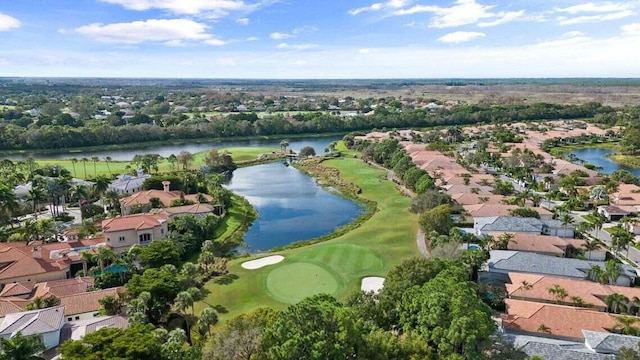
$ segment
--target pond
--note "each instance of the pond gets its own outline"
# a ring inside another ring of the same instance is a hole
[[[186,151],[194,153],[214,148],[229,147],[268,147],[279,148],[280,141],[283,139],[288,140],[290,149],[297,151],[306,146],[312,146],[318,154],[322,154],[327,146],[334,141],[342,139],[342,136],[335,136],[308,138],[288,139],[284,135],[281,139],[271,139],[267,140],[263,139],[245,140],[215,141],[200,143],[194,143],[158,145],[128,149],[92,151],[80,151],[71,153],[67,152],[55,153],[32,153],[8,155],[0,158],[6,158],[14,161],[19,160],[23,160],[29,156],[37,160],[48,159],[90,158],[96,156],[102,159],[108,156],[114,161],[128,161],[138,154],[152,153],[167,157],[172,154],[177,155],[182,151]]]
[[[615,153],[615,150],[604,148],[599,148],[595,147],[593,148],[585,148],[572,151],[568,154],[574,154],[579,159],[585,162],[596,166],[602,168],[601,172],[605,174],[610,174],[617,170],[628,170],[636,177],[640,176],[640,168],[634,168],[621,165],[610,159],[607,155]]]
[[[307,240],[329,234],[339,227],[347,224],[359,216],[363,210],[359,205],[343,198],[334,190],[324,188],[316,184],[315,180],[294,168],[279,162],[249,167],[235,170],[227,188],[245,197],[258,211],[259,217],[250,228],[244,238],[247,248],[239,250],[243,252],[263,252],[276,247],[284,246],[297,241]]]

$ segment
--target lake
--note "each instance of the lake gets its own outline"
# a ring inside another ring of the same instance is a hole
[[[244,238],[247,248],[239,250],[243,252],[261,252],[298,241],[311,239],[332,233],[336,228],[347,224],[359,216],[363,210],[360,206],[339,196],[335,191],[318,186],[314,179],[290,166],[286,166],[280,162],[242,168],[235,170],[227,188],[245,197],[258,211],[259,217],[249,229]]]
[[[108,156],[114,161],[129,161],[137,154],[154,153],[166,157],[172,154],[177,155],[182,151],[186,151],[194,153],[215,148],[228,147],[270,147],[279,148],[280,141],[283,139],[288,140],[290,149],[297,151],[306,146],[312,146],[318,154],[322,154],[327,146],[334,141],[341,140],[343,136],[335,136],[293,139],[289,140],[284,136],[280,139],[271,139],[267,140],[263,139],[245,140],[215,141],[200,143],[194,143],[159,145],[129,149],[113,150],[66,152],[45,154],[41,153],[33,153],[9,155],[0,158],[6,158],[14,161],[19,160],[23,160],[29,156],[37,160],[48,159],[90,158],[97,155],[101,160]]]
[[[586,163],[589,163],[602,168],[601,172],[605,174],[610,174],[617,170],[628,170],[636,177],[640,176],[640,168],[627,167],[619,164],[607,157],[607,155],[615,153],[615,150],[604,148],[599,148],[585,148],[572,151],[569,153],[574,155],[578,158]]]

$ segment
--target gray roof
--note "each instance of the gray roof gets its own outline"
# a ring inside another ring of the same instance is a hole
[[[529,218],[506,216],[496,216],[491,222],[484,225],[480,230],[486,232],[542,232],[543,226],[547,226],[553,228],[562,228],[563,224],[559,220]],[[573,225],[568,225],[566,229],[573,229]]]
[[[617,354],[621,348],[625,347],[637,350],[639,347],[640,337],[625,335],[611,333],[588,331],[590,330],[581,330],[585,338],[585,344],[590,348],[599,353],[608,354]]]
[[[605,262],[591,261],[569,258],[563,258],[539,254],[530,252],[512,251],[493,250],[488,261],[489,269],[508,271],[552,275],[585,279],[589,270],[592,265],[596,265],[605,270]],[[628,264],[621,264],[621,273],[633,280],[637,275],[635,269]]]
[[[536,342],[531,341],[520,349],[529,356],[539,356],[547,360],[591,360],[614,359],[612,355],[607,355],[574,350],[574,345],[564,345]]]
[[[119,328],[123,329],[127,328],[128,322],[127,317],[120,315],[116,315],[114,316],[105,316],[93,318],[85,320],[75,321],[64,324],[60,336],[60,344],[69,339],[78,340],[88,334],[104,328]]]
[[[24,336],[42,334],[59,330],[62,326],[64,314],[64,306],[58,306],[49,308],[9,314],[4,318],[0,327],[0,336],[7,336],[12,337],[19,332]]]

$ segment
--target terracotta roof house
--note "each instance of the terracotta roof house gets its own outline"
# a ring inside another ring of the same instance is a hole
[[[40,336],[46,348],[49,349],[59,345],[61,329],[64,323],[64,305],[44,309],[7,314],[0,325],[0,337],[7,339],[13,338],[19,332],[25,336],[35,335]]]
[[[43,282],[39,283],[28,282],[7,284],[0,293],[0,298],[7,297],[18,297],[30,300],[36,297],[41,296],[54,295],[52,296],[61,297],[87,292],[90,286],[94,283],[94,279],[90,277],[77,277],[75,278]]]
[[[502,250],[492,250],[490,253],[490,258],[487,262],[485,271],[505,274],[514,272],[555,276],[579,279],[587,279],[589,270],[594,265],[599,267],[605,271],[605,263],[598,261],[590,261],[571,258],[562,258],[554,256],[543,255],[529,252]],[[630,286],[634,281],[637,276],[635,268],[627,264],[622,264],[619,277],[616,280],[616,285],[623,286]]]
[[[606,296],[617,293],[625,296],[629,299],[636,297],[640,298],[640,288],[629,287],[601,284],[593,281],[553,276],[532,274],[514,273],[508,273],[509,283],[504,284],[509,297],[517,299],[538,302],[556,302],[559,300],[548,290],[555,287],[556,285],[566,290],[568,296],[560,302],[564,305],[575,306],[575,297],[579,297],[584,304],[583,307],[588,307],[603,312],[607,310],[607,305],[605,301]],[[531,284],[530,288],[525,289],[522,284],[525,282]]]
[[[104,220],[102,222],[103,233],[106,239],[106,244],[113,250],[119,253],[125,251],[133,245],[147,245],[152,241],[166,238],[168,233],[167,222],[167,216],[160,214],[156,215],[146,214],[135,214]]]
[[[640,186],[632,184],[620,184],[619,187],[618,192],[612,194],[612,204],[617,205],[627,205],[631,206],[640,205]]]
[[[597,207],[597,212],[605,217],[609,221],[617,221],[624,217],[638,211],[634,208],[629,209],[628,210],[629,206],[602,205]]]
[[[148,190],[135,193],[127,197],[120,199],[121,210],[123,215],[127,215],[131,213],[131,208],[136,205],[146,205],[151,203],[151,199],[157,198],[164,207],[170,207],[172,202],[176,200],[180,200],[183,196],[185,200],[192,201],[198,203],[199,194],[193,194],[183,195],[183,193],[179,191],[169,191],[169,181],[162,184],[165,186],[165,190]],[[210,195],[202,194],[208,203],[214,199]]]
[[[442,185],[441,187],[449,195],[461,193],[474,193],[483,196],[493,195],[493,188],[488,186],[482,186],[458,184],[454,184],[450,185]]]
[[[540,327],[546,327],[548,335],[553,337],[574,340],[584,340],[583,330],[589,330],[599,332],[607,332],[616,326],[616,315],[600,312],[590,309],[510,299],[505,299],[506,313],[501,316],[505,330],[518,333],[541,334]]]
[[[65,306],[64,314],[67,321],[73,321],[90,319],[98,316],[101,307],[99,300],[107,296],[111,296],[115,297],[120,292],[125,291],[124,287],[115,287],[117,288],[112,288],[88,292],[62,297],[60,298],[61,304]]]
[[[491,204],[500,204],[507,197],[500,195],[482,195],[470,193],[456,193],[454,194],[450,194],[451,198],[457,203],[461,205]]]

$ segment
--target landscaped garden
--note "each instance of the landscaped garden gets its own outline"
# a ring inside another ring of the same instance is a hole
[[[282,250],[274,253],[284,256],[284,261],[252,270],[242,268],[241,264],[251,259],[239,258],[228,263],[229,274],[205,285],[210,294],[196,305],[196,313],[208,305],[218,309],[221,324],[236,315],[261,307],[283,308],[313,294],[328,293],[342,299],[360,288],[361,278],[369,276],[385,276],[388,271],[403,260],[416,254],[416,235],[418,224],[416,216],[408,211],[408,202],[395,188],[394,184],[386,180],[386,171],[374,168],[356,158],[341,158],[323,162],[324,165],[339,169],[342,179],[353,183],[362,189],[361,197],[376,202],[378,210],[372,217],[357,228],[335,239],[299,248]]]

